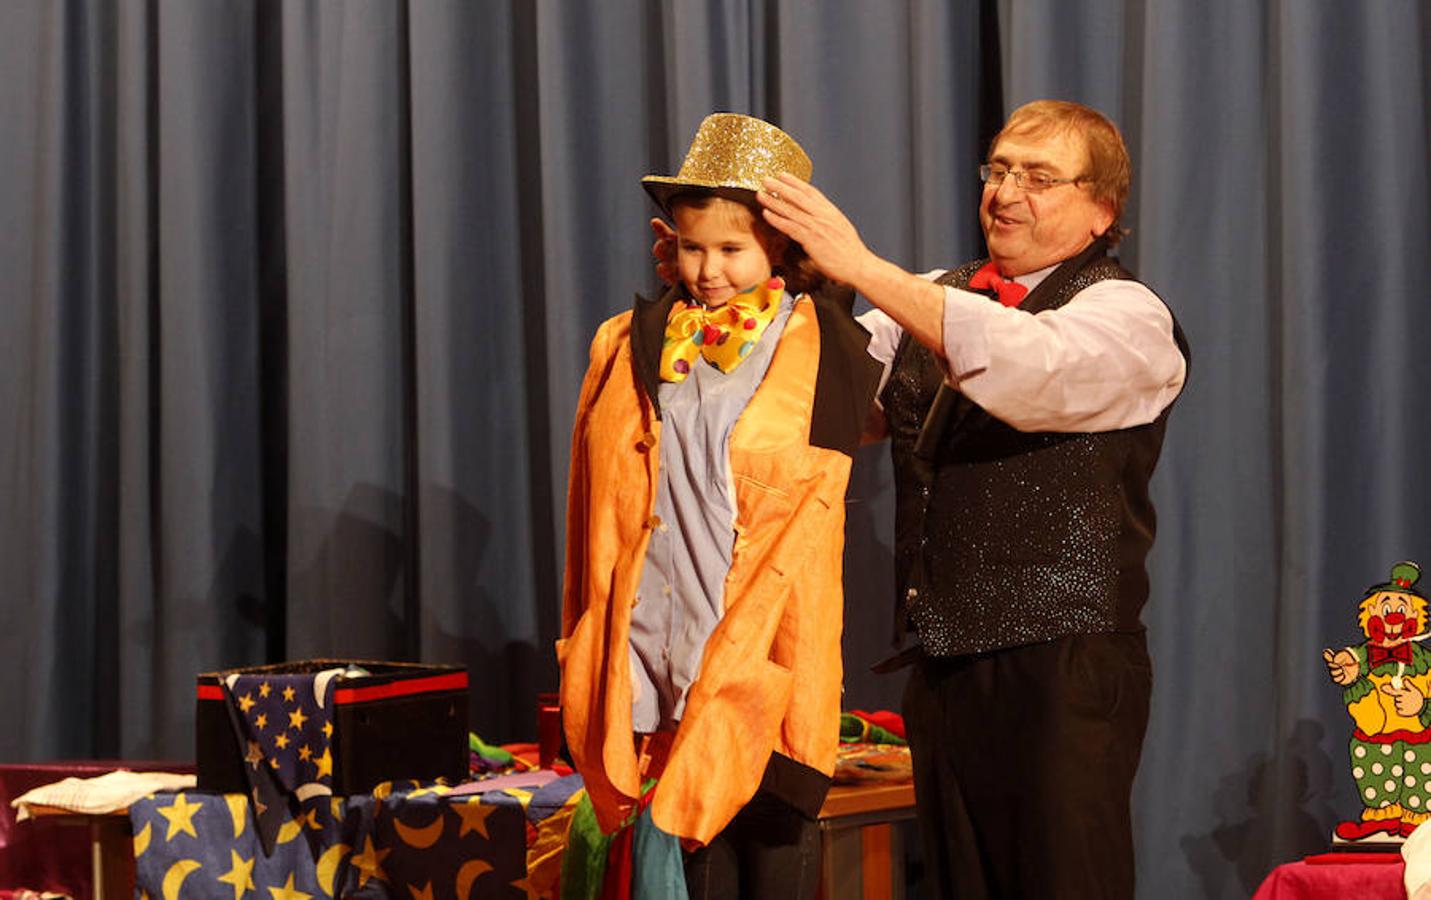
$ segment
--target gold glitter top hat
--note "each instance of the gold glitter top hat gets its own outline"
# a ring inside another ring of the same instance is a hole
[[[757,118],[733,113],[714,113],[703,120],[676,177],[649,175],[642,179],[642,185],[659,206],[669,214],[669,200],[677,194],[698,188],[741,202],[752,203],[754,193],[761,189],[761,179],[784,171],[809,182],[812,172],[812,161],[794,139],[777,127]]]

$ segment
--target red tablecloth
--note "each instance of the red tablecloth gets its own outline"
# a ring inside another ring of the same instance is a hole
[[[1398,853],[1338,853],[1320,855],[1281,865],[1272,871],[1254,894],[1253,900],[1343,900],[1350,897],[1359,900],[1407,900],[1403,879],[1405,866]]]
[[[93,777],[121,768],[139,771],[193,772],[193,762],[154,762],[119,760],[85,760],[47,763],[0,764],[0,888],[25,888],[65,893],[80,900],[88,900],[92,896],[90,835],[86,828],[40,820],[17,823],[10,801],[33,788],[69,777]]]

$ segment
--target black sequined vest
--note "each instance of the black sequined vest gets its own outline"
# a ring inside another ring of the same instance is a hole
[[[1107,433],[1023,433],[1001,422],[952,388],[939,403],[935,401],[944,375],[934,354],[906,334],[881,397],[889,426],[896,483],[896,576],[902,623],[917,633],[926,655],[949,656],[1030,644],[1073,634],[1140,631],[1139,614],[1149,592],[1144,560],[1153,542],[1155,516],[1148,485],[1161,449],[1169,408],[1150,424]],[[1081,290],[1100,280],[1133,277],[1110,259],[1101,240],[1051,273],[1020,305],[1033,313],[1059,308]],[[946,274],[939,282],[964,288],[983,259]],[[1175,340],[1186,359],[1187,345],[1175,321]]]

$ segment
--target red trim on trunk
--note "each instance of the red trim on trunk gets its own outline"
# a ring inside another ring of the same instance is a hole
[[[449,674],[397,681],[386,684],[364,687],[340,688],[335,691],[334,698],[335,704],[344,704],[366,702],[424,693],[445,691],[464,690],[468,687],[467,672]]]
[[[401,680],[389,683],[364,687],[340,688],[335,691],[334,704],[344,704],[373,701],[423,693],[468,689],[467,673],[459,672],[435,676]],[[196,692],[197,700],[224,700],[225,696],[221,684],[199,683]]]

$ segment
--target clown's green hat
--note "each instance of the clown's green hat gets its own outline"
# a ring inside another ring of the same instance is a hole
[[[1402,561],[1394,565],[1391,570],[1390,580],[1385,583],[1374,585],[1367,589],[1366,596],[1371,596],[1377,593],[1389,591],[1407,593],[1422,597],[1426,596],[1415,587],[1421,576],[1421,569],[1417,563],[1409,561]]]

